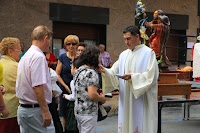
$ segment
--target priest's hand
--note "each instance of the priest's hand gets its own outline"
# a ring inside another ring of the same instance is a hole
[[[125,75],[122,75],[126,77],[121,77],[122,79],[127,80],[131,79],[131,74],[123,74]]]
[[[99,63],[99,68],[95,70],[100,73],[102,72],[105,73],[105,68],[100,64]]]

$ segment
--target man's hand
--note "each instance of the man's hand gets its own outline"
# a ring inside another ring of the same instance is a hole
[[[100,73],[102,72],[105,73],[105,68],[100,64],[99,63],[99,68],[95,70]]]
[[[122,79],[127,80],[131,79],[131,74],[123,74],[125,75],[122,75],[126,77],[121,77]]]
[[[43,122],[42,126],[45,128],[51,125],[51,116],[49,111],[45,112],[42,112]]]
[[[51,117],[48,106],[47,105],[45,98],[44,90],[43,85],[39,85],[32,88],[34,88],[35,95],[39,105],[42,111],[42,114],[43,122],[42,126],[46,128],[46,127],[50,126],[51,122]]]

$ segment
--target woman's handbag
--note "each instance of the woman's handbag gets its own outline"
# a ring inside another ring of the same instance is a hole
[[[98,117],[97,121],[101,121],[107,118],[107,113],[105,109],[101,103],[98,103]]]
[[[103,105],[101,104],[103,103],[98,102],[98,117],[97,121],[101,121],[107,118],[107,113]],[[97,91],[100,95],[100,89],[99,86]]]

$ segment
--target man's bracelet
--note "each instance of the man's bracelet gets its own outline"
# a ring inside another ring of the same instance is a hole
[[[3,106],[0,106],[0,112],[4,110],[6,107],[5,103]]]

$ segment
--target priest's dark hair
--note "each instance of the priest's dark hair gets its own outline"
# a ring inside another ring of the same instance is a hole
[[[123,34],[130,32],[133,36],[136,36],[138,33],[140,37],[140,32],[138,27],[136,26],[129,26],[123,30]]]
[[[78,61],[78,65],[80,66],[85,65],[87,65],[91,67],[94,67],[95,69],[98,68],[99,61],[100,49],[94,45],[87,45],[83,52],[81,53],[77,60]]]

